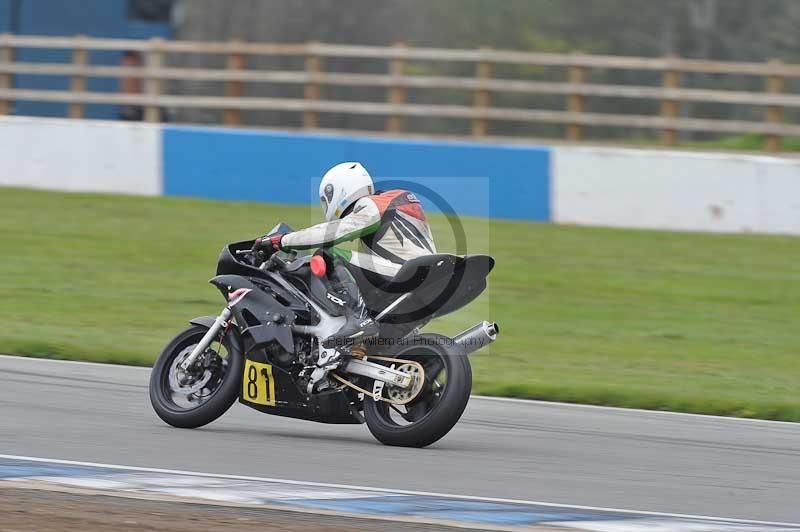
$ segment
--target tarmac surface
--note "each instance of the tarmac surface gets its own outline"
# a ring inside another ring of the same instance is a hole
[[[148,369],[0,356],[0,454],[271,478],[644,511],[800,523],[800,424],[722,418],[536,402],[472,398],[462,420],[445,439],[426,449],[391,448],[377,444],[365,427],[325,425],[261,414],[237,404],[218,421],[202,429],[180,430],[165,425],[151,410],[147,393]]]

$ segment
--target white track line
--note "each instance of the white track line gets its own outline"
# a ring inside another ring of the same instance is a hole
[[[396,495],[407,495],[436,497],[485,502],[527,505],[533,505],[556,508],[596,511],[642,516],[647,516],[722,522],[736,524],[761,525],[800,528],[800,523],[792,523],[751,520],[684,514],[642,511],[612,508],[587,506],[524,500],[485,497],[381,488],[364,486],[323,483],[272,478],[208,473],[178,470],[138,467],[97,463],[0,454],[0,459],[21,460],[35,462],[103,468],[130,471],[191,476],[200,476],[212,478],[269,482],[302,486],[347,489],[355,491],[365,491],[378,492]]]
[[[476,395],[471,397],[489,401],[518,403],[543,406],[551,406],[566,407],[578,409],[597,410],[621,413],[636,413],[688,417],[721,421],[728,421],[752,423],[761,423],[785,425],[795,427],[800,427],[800,423],[795,422],[752,418],[748,418],[691,413],[660,410],[648,410],[644,409],[606,406],[538,400]]]
[[[29,356],[22,356],[6,354],[0,354],[0,361],[4,359],[12,359],[21,361],[57,363],[66,364],[88,366],[98,366],[106,368],[121,368],[150,371],[152,369],[148,367],[130,365],[95,362],[67,360]]]
[[[476,395],[472,395],[472,399],[533,405],[546,407],[550,406],[603,411],[615,413],[637,413],[670,416],[679,416],[720,421],[784,425],[794,427],[800,427],[797,422],[792,422],[751,418],[732,417],[658,410],[653,410],[572,403],[538,400]],[[24,361],[48,362],[80,365],[97,366],[108,368],[126,368],[141,371],[150,371],[149,367],[93,362],[65,360],[0,354],[0,360],[6,358]]]

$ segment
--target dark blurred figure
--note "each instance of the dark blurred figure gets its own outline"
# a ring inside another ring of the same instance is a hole
[[[121,79],[120,84],[120,92],[124,94],[143,94],[143,80],[139,77],[134,77],[126,76]],[[142,121],[144,117],[144,110],[142,106],[138,105],[121,105],[119,108],[119,119],[133,121]],[[137,51],[128,50],[122,53],[121,65],[125,67],[141,67],[143,63],[142,54]]]
[[[153,22],[169,22],[170,20],[175,0],[128,0],[128,19],[135,20]]]

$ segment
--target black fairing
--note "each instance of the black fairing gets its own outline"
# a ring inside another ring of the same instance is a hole
[[[223,275],[236,275],[248,277],[259,277],[263,278],[267,277],[266,273],[258,268],[247,264],[237,259],[235,252],[242,250],[248,250],[252,248],[255,240],[239,242],[228,244],[222,249],[218,259],[216,273],[218,276]]]
[[[365,422],[359,411],[361,407],[357,397],[343,389],[327,390],[308,396],[300,392],[295,379],[288,367],[284,367],[267,353],[274,352],[271,348],[277,345],[286,352],[295,353],[295,346],[291,325],[303,317],[299,314],[308,313],[307,304],[270,278],[270,274],[254,268],[261,276],[248,278],[238,275],[220,275],[209,281],[220,290],[226,299],[231,292],[243,288],[252,290],[244,298],[232,307],[232,312],[238,326],[242,352],[246,358],[257,362],[271,364],[275,388],[275,406],[267,406],[246,401],[240,391],[240,403],[268,414],[303,419],[322,423],[343,424],[357,424]],[[210,326],[214,321],[214,317],[200,317],[192,321],[204,326]],[[307,260],[305,264],[298,262],[295,274],[303,275],[302,266],[308,269]]]
[[[358,398],[345,389],[334,389],[322,391],[310,396],[300,393],[290,373],[283,368],[272,365],[272,375],[275,382],[275,406],[266,406],[246,401],[241,391],[239,400],[242,404],[268,414],[289,417],[330,424],[359,424],[365,422],[359,412],[361,408]],[[262,351],[257,351],[246,354],[248,359],[263,363],[267,362]]]
[[[267,345],[276,342],[286,351],[291,353],[295,351],[293,336],[291,326],[297,318],[297,314],[289,306],[278,301],[275,296],[280,297],[276,292],[274,296],[270,293],[272,286],[267,283],[259,283],[256,279],[250,280],[237,275],[223,275],[212,278],[210,282],[218,288],[227,300],[229,293],[243,288],[252,290],[241,301],[232,307],[233,314],[242,336],[244,349],[246,353]],[[292,303],[303,305],[300,300]]]
[[[254,266],[249,265],[244,262],[237,259],[236,251],[242,251],[252,249],[255,240],[248,240],[231,243],[224,246],[219,256],[218,261],[216,275],[240,275],[248,277],[266,277],[265,272]],[[286,234],[294,231],[291,227],[285,223],[281,222],[269,231],[268,236],[276,234]]]

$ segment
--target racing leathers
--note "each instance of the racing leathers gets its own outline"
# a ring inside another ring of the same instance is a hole
[[[437,253],[430,228],[420,202],[413,193],[403,190],[391,190],[360,198],[338,219],[284,235],[280,240],[280,247],[285,250],[294,250],[324,248],[333,256],[334,270],[327,278],[329,289],[341,300],[347,322],[337,334],[326,340],[325,346],[330,347],[371,337],[378,334],[378,327],[367,315],[364,303],[356,284],[342,260],[360,269],[387,280],[393,278],[405,261],[421,256]],[[360,239],[358,252],[335,247],[338,243]]]

